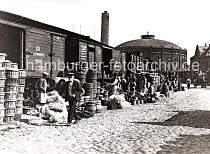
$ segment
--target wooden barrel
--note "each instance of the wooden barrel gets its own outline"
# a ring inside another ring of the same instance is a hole
[[[101,102],[102,101],[98,100],[96,102],[95,100],[96,108],[96,113],[100,113],[102,111],[102,107]]]
[[[10,100],[17,100],[17,93],[15,92],[5,92],[5,96],[4,97],[5,101]]]
[[[13,78],[18,79],[19,75],[19,73],[17,69],[6,69],[6,78]]]
[[[85,83],[86,81],[86,73],[84,72],[78,72],[75,74],[75,78],[79,80],[81,83]]]
[[[18,85],[18,79],[12,78],[7,78],[5,81],[5,85]]]
[[[16,100],[5,100],[4,107],[7,108],[15,108],[16,106]]]
[[[7,57],[6,53],[0,53],[0,62],[4,62],[6,59],[6,55]]]
[[[97,82],[97,71],[93,70],[90,70],[87,72],[86,81],[90,83],[94,83]]]
[[[96,111],[96,107],[95,102],[91,101],[87,102],[86,103],[85,110],[89,111],[90,112],[95,113]]]

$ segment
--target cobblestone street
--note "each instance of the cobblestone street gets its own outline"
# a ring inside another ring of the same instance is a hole
[[[168,101],[162,102],[158,102],[154,104],[144,104],[121,110],[106,111],[106,112],[96,114],[94,117],[87,119],[83,119],[77,124],[69,126],[35,126],[22,123],[21,129],[13,129],[6,131],[0,131],[0,153],[9,153],[13,152],[16,153],[45,154],[47,153],[52,154],[64,154],[73,153],[77,154],[90,153],[116,153],[120,154],[125,153],[125,154],[142,153],[156,153],[166,146],[168,144],[180,138],[180,135],[210,135],[210,120],[208,119],[198,117],[193,121],[188,122],[187,118],[180,120],[178,124],[177,121],[167,122],[168,119],[182,111],[187,115],[188,111],[203,110],[210,111],[210,96],[209,94],[210,90],[204,89],[191,89],[185,91],[172,94]],[[197,123],[201,124],[205,123],[207,126],[193,126]],[[202,145],[204,147],[209,145],[208,140]],[[202,148],[197,148],[197,152],[203,153]],[[193,147],[193,144],[188,143]],[[185,140],[186,143],[189,140]]]

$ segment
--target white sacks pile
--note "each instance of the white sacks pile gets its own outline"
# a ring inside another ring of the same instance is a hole
[[[59,95],[57,91],[53,91],[48,93],[47,94],[47,98],[46,103],[45,105],[40,107],[39,110],[40,113],[42,118],[47,120],[52,123],[67,123],[67,119],[68,113],[66,107],[66,103],[64,99]]]
[[[4,53],[0,53],[0,114],[0,123],[6,122],[12,122],[16,119],[19,120],[22,114],[23,101],[19,101],[21,100],[19,99],[23,100],[24,87],[21,84],[21,89],[20,89],[18,84],[19,72],[18,65],[19,64],[15,63],[10,62],[12,61],[6,60],[6,54]],[[24,70],[20,71],[26,76]],[[24,84],[25,82],[25,76],[24,78]]]

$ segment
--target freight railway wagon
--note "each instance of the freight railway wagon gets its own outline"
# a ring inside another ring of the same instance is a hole
[[[109,63],[112,58],[115,61],[122,61],[122,57],[120,51],[115,50],[111,47],[94,40],[89,37],[78,34],[56,27],[35,21],[24,17],[1,11],[0,12],[0,52],[7,54],[7,59],[9,59],[13,62],[18,63],[19,68],[26,69],[26,73],[27,77],[26,84],[34,83],[34,80],[36,80],[41,76],[43,71],[48,72],[52,78],[54,77],[68,65],[67,63],[78,62],[103,62],[107,66],[104,73],[112,73]]]

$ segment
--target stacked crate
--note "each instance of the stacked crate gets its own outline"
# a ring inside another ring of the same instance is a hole
[[[6,54],[2,53],[0,53],[0,124],[3,123],[4,118],[5,114],[4,102],[5,103],[4,96],[5,92],[4,94],[5,81],[6,77],[5,73],[5,69],[3,67],[3,62],[4,62],[6,58]]]
[[[10,62],[11,63],[6,62],[5,64],[3,61],[4,66],[6,70],[6,74],[5,89],[5,115],[4,122],[11,122],[15,120],[16,103],[17,101],[17,91],[18,85],[17,83],[19,74],[18,71],[18,64]]]
[[[23,95],[25,86],[25,82],[26,74],[24,70],[18,70],[18,65],[19,64],[15,63],[10,62],[12,61],[6,60],[6,54],[2,53],[0,53],[0,123],[7,122],[12,122],[15,120],[19,120],[20,117],[22,113],[23,103]],[[15,118],[18,117],[18,119]]]
[[[18,91],[17,95],[16,110],[16,116],[19,117],[22,115],[23,111],[23,104],[24,98],[23,94],[24,96],[25,82],[26,74],[25,70],[21,69],[19,69],[19,73],[18,84]]]

